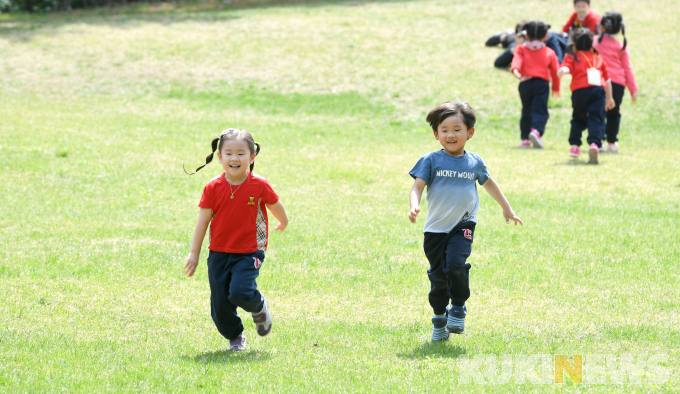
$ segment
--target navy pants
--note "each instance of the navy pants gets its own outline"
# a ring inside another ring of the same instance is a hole
[[[581,146],[582,142],[581,138],[583,130],[587,128],[588,132],[587,141],[589,145],[594,143],[599,147],[601,147],[604,135],[605,121],[605,93],[603,88],[598,86],[592,86],[586,88],[578,89],[572,92],[572,108],[573,108],[569,141],[570,145]]]
[[[208,258],[208,274],[211,293],[211,316],[220,334],[230,340],[239,336],[243,330],[242,322],[235,310],[238,306],[248,312],[258,312],[262,310],[264,298],[257,289],[256,280],[259,274],[259,269],[264,258],[264,252],[259,252],[247,254],[238,254],[210,251]]]
[[[453,305],[462,306],[470,296],[469,279],[469,272],[471,265],[466,262],[471,252],[475,222],[466,222],[458,225],[449,233],[435,233],[425,232],[424,237],[424,250],[430,264],[430,269],[427,271],[431,286],[429,294],[429,302],[435,314],[444,314],[450,300]]]
[[[612,93],[616,106],[612,109],[606,112],[606,140],[610,143],[618,142],[618,135],[620,124],[621,115],[620,112],[620,106],[624,97],[625,87],[622,85],[612,82]]]
[[[549,87],[548,81],[540,78],[532,78],[519,84],[519,92],[522,104],[522,109],[520,121],[521,140],[527,140],[532,128],[537,130],[541,136],[544,134],[546,125],[549,117],[548,109]]]

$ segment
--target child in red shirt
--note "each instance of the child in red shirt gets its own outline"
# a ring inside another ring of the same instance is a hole
[[[555,52],[546,46],[545,41],[548,37],[548,31],[551,26],[539,21],[532,21],[523,25],[520,32],[525,38],[525,42],[516,47],[511,66],[512,73],[521,81],[518,88],[522,106],[520,125],[521,148],[528,148],[532,143],[535,148],[543,148],[544,144],[542,138],[545,132],[545,127],[549,118],[548,107],[549,85],[548,79],[552,79],[552,90],[554,96],[559,96],[560,82],[558,75],[558,61]]]
[[[626,86],[629,91],[633,102],[637,100],[638,88],[630,60],[622,14],[614,12],[608,12],[603,16],[600,26],[601,35],[594,41],[593,46],[603,58],[612,82],[612,93],[615,103],[615,107],[607,112],[605,133],[607,141],[607,151],[611,153],[617,153],[619,149],[618,144],[618,136],[621,116],[620,109]],[[614,37],[620,33],[623,37],[623,45]]]
[[[228,129],[212,142],[212,152],[206,159],[206,163],[195,171],[199,170],[211,161],[216,150],[224,172],[210,181],[205,187],[199,204],[200,210],[189,254],[186,261],[185,270],[187,276],[192,276],[195,271],[206,230],[210,224],[210,240],[208,262],[208,273],[211,292],[211,316],[220,334],[230,341],[230,349],[237,351],[245,349],[245,339],[242,322],[235,310],[238,306],[251,313],[259,335],[267,335],[271,330],[272,318],[266,299],[257,289],[256,280],[265,255],[268,239],[268,225],[267,208],[280,221],[276,229],[283,232],[288,222],[285,210],[274,190],[265,179],[252,174],[255,158],[260,149],[248,131],[235,129]]]
[[[566,56],[559,72],[560,75],[571,73],[572,108],[573,108],[569,141],[571,146],[570,155],[575,158],[579,157],[582,131],[588,128],[589,163],[598,164],[598,154],[601,147],[605,124],[604,119],[606,110],[614,107],[610,82],[606,66],[600,55],[592,48],[593,42],[593,33],[585,28],[581,28],[573,31],[573,52]]]
[[[574,10],[563,27],[562,31],[565,33],[569,33],[574,29],[583,27],[589,29],[593,34],[597,34],[600,21],[600,16],[590,8],[590,0],[574,0],[573,2]]]

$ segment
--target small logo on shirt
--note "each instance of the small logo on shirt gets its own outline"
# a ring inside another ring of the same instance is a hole
[[[464,238],[471,240],[472,240],[472,231],[473,230],[464,228],[463,230],[462,228]]]
[[[251,205],[255,205],[255,197],[253,196],[249,196],[248,199],[248,203],[246,204]]]
[[[254,263],[254,267],[255,269],[259,269],[260,268],[262,263],[260,259],[256,257],[253,257]]]

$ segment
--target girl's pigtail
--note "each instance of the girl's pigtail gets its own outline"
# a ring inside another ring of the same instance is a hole
[[[261,149],[259,144],[255,142],[254,141],[255,151],[255,156],[257,156],[259,154],[260,150]],[[252,172],[254,168],[254,162],[250,164],[250,171]]]
[[[217,149],[219,140],[221,138],[216,138],[212,140],[211,145],[212,149],[211,154],[207,155],[205,160],[205,164],[202,165],[198,167],[195,171],[191,173],[187,171],[183,164],[183,166],[184,172],[188,175],[192,175],[196,173],[212,161],[214,154]]]
[[[621,25],[621,30],[624,41],[623,45],[622,50],[625,50],[627,46],[627,40],[625,36],[625,26],[622,22]]]

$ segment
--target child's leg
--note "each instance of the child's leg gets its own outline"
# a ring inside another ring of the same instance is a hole
[[[446,245],[446,241],[448,234],[444,233],[432,233],[426,232],[424,238],[424,250],[430,264],[430,268],[427,273],[431,284],[431,288],[429,294],[429,302],[435,315],[443,315],[446,311],[446,307],[449,302],[449,291],[446,276],[443,271],[444,256]]]
[[[231,281],[230,262],[230,254],[210,251],[208,259],[208,272],[211,294],[211,316],[220,334],[229,340],[235,339],[243,332],[243,326],[241,320],[236,312],[236,306],[228,300],[229,286]]]
[[[520,130],[520,136],[521,140],[528,140],[531,128],[532,118],[532,99],[531,80],[527,80],[529,81],[524,81],[519,84],[518,88],[522,106],[521,111],[520,124],[519,122]]]
[[[613,96],[616,106],[612,109],[606,112],[606,136],[607,142],[612,143],[619,141],[617,137],[619,131],[621,114],[620,113],[620,105],[621,105],[625,90],[624,86],[616,83],[612,83],[612,90]]]
[[[449,236],[446,249],[444,272],[446,273],[450,291],[449,295],[453,305],[462,307],[470,296],[469,277],[470,264],[466,263],[467,259],[471,253],[475,223],[468,222],[455,229]]]
[[[539,79],[533,79],[534,82],[533,95],[531,103],[531,128],[537,130],[541,136],[543,136],[547,122],[549,118],[548,106],[549,92],[549,82]]]
[[[595,144],[600,148],[602,145],[602,140],[604,136],[605,124],[605,111],[604,107],[605,103],[605,96],[604,89],[600,87],[596,87],[592,89],[591,97],[587,111],[587,120],[588,136],[587,140],[588,144]]]
[[[571,97],[572,103],[572,113],[571,126],[569,140],[570,145],[581,146],[582,142],[581,138],[582,132],[587,127],[587,118],[588,96],[589,88],[584,89],[579,89],[573,92]]]
[[[262,311],[264,303],[264,298],[257,288],[256,279],[259,275],[259,271],[261,264],[264,259],[264,253],[259,252],[255,254],[244,254],[234,255],[234,260],[231,270],[231,279],[228,297],[230,302],[248,312],[255,313]]]

